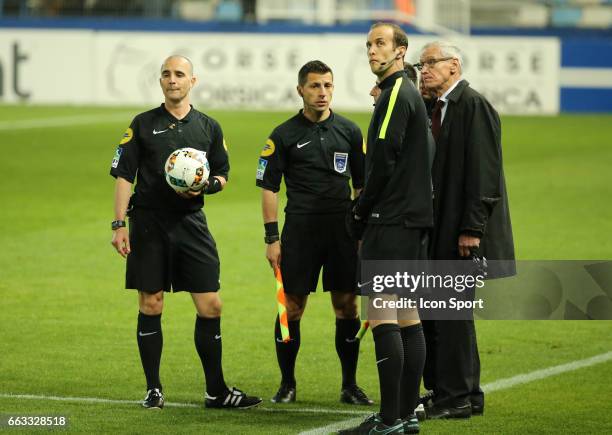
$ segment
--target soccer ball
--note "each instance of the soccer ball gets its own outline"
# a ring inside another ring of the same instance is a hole
[[[167,159],[164,167],[166,181],[176,192],[197,191],[203,187],[210,174],[210,167],[205,152],[192,148],[181,148],[171,153]]]

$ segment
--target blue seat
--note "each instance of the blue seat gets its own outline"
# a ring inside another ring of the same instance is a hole
[[[551,25],[554,27],[575,27],[581,19],[582,15],[582,9],[578,8],[556,8],[552,10],[551,17]]]
[[[395,6],[394,0],[372,0],[371,2],[370,9],[373,10],[392,10],[396,7]]]
[[[243,15],[242,7],[239,1],[231,0],[223,0],[218,4],[215,16],[218,21],[231,22],[241,22]]]

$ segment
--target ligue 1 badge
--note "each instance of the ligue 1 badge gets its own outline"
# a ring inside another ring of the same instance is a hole
[[[344,153],[336,152],[334,154],[334,169],[339,173],[343,173],[346,171],[347,167],[348,157],[348,153]]]

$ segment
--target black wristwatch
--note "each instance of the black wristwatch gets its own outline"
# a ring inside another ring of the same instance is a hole
[[[118,229],[121,228],[126,227],[126,222],[123,220],[116,220],[111,222],[111,227],[113,231]]]

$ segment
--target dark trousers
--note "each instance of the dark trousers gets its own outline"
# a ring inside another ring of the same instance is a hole
[[[425,337],[427,353],[425,367],[423,376],[425,388],[435,392],[435,404],[441,406],[460,406],[471,403],[475,405],[484,405],[484,394],[480,387],[480,363],[475,328],[473,320],[422,320]]]

